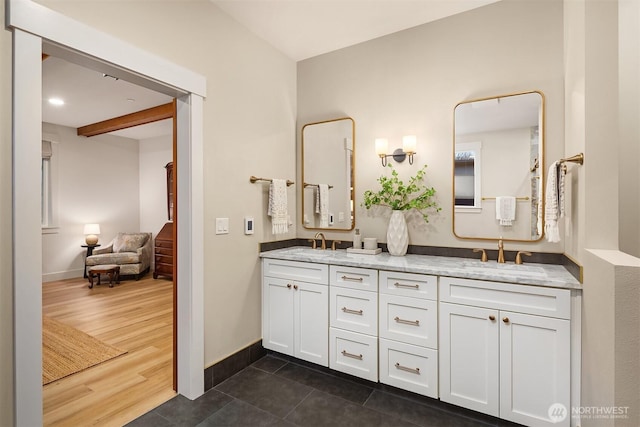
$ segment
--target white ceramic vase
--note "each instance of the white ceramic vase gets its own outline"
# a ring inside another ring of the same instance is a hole
[[[407,252],[409,236],[404,212],[399,210],[393,210],[388,226],[387,233],[387,247],[390,255],[397,256],[404,256]]]

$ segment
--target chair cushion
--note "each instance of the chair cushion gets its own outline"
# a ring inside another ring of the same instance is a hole
[[[130,264],[137,264],[141,262],[140,255],[136,252],[122,252],[118,253],[110,253],[95,255],[90,256],[86,258],[86,266],[94,266],[106,264],[113,264],[117,265]]]
[[[148,234],[144,233],[118,233],[113,243],[113,252],[117,253],[128,252],[135,252],[145,244],[148,238]]]

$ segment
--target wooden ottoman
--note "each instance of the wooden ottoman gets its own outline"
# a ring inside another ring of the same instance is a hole
[[[102,265],[89,267],[87,273],[89,281],[89,288],[93,288],[94,284],[93,280],[97,275],[97,285],[100,285],[100,274],[107,274],[109,277],[109,287],[113,287],[114,279],[116,284],[120,283],[119,277],[120,269],[119,265],[106,264]]]

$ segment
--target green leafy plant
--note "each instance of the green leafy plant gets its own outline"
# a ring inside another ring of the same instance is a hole
[[[368,190],[364,192],[364,199],[362,204],[366,209],[370,209],[373,205],[390,207],[393,210],[408,210],[415,209],[421,213],[425,222],[428,222],[428,215],[427,210],[431,209],[437,212],[441,210],[433,199],[435,195],[436,191],[433,187],[427,187],[424,181],[427,166],[426,164],[411,177],[406,184],[399,177],[398,173],[389,162],[388,167],[392,169],[391,176],[382,176],[377,180],[380,184],[381,188],[377,191]]]

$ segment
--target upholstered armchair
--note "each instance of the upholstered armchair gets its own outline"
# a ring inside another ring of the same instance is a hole
[[[110,264],[120,266],[120,276],[136,275],[136,281],[149,271],[153,253],[152,238],[152,233],[140,232],[142,233],[119,233],[106,247],[94,249],[93,254],[85,259],[87,268],[97,266]]]

